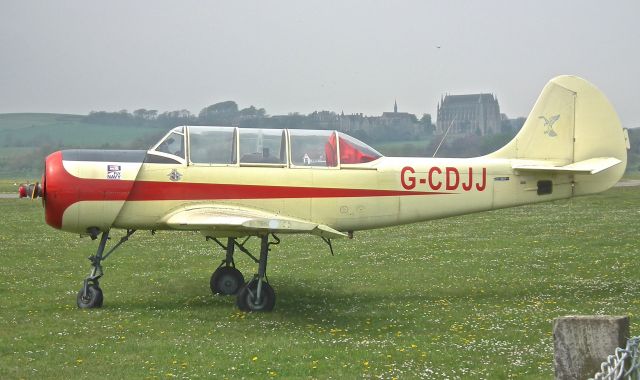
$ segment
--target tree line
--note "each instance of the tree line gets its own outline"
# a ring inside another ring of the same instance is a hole
[[[87,123],[109,125],[151,126],[165,129],[180,125],[201,125],[234,126],[246,128],[278,128],[301,129],[332,129],[343,130],[344,126],[340,119],[345,117],[331,111],[315,111],[307,115],[295,112],[285,115],[269,116],[264,108],[256,108],[254,105],[240,109],[235,101],[224,101],[205,107],[196,115],[185,109],[159,113],[157,110],[139,109],[133,111],[121,110],[116,112],[98,111],[92,111],[83,119]],[[402,121],[381,124],[378,116],[348,115],[347,118],[360,117],[360,127],[348,130],[356,137],[368,142],[391,141],[397,141],[423,138],[432,135],[435,128],[431,120],[431,115],[425,114],[419,119],[414,115],[410,115]]]

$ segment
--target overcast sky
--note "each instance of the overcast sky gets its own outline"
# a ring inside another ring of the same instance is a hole
[[[434,114],[442,93],[496,93],[503,112],[511,117],[526,116],[546,81],[559,74],[574,74],[584,77],[603,90],[615,106],[625,127],[640,127],[640,1],[494,1],[263,1],[1,1],[0,6],[0,112],[48,112],[85,114],[92,110],[156,109],[160,112],[185,108],[197,114],[206,105],[233,99],[243,108],[252,105],[265,108],[270,115],[294,112],[308,113],[317,110],[376,115],[391,110],[396,99],[400,111]]]

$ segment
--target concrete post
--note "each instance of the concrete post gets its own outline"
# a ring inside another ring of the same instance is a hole
[[[625,348],[626,342],[629,337],[629,317],[625,316],[568,316],[555,319],[553,327],[555,380],[581,380],[593,377],[600,369],[601,363],[605,361],[608,355],[614,354],[616,347]]]

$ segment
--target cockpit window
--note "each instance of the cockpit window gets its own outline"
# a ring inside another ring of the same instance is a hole
[[[156,146],[155,151],[170,154],[184,159],[185,154],[184,143],[184,135],[182,132],[182,127],[175,129],[170,133]]]
[[[340,164],[357,164],[369,162],[381,157],[383,155],[374,149],[357,139],[339,132],[333,132],[330,137],[328,142],[325,148],[327,160],[327,165],[331,166],[335,165],[337,148],[336,139],[336,133],[339,137],[339,148]]]
[[[283,129],[239,129],[240,163],[254,163],[277,164],[286,164],[286,153],[285,134]]]
[[[326,130],[289,130],[291,149],[291,164],[298,166],[314,166],[331,167],[337,165],[335,158],[331,158],[327,159],[327,151],[326,146],[329,142],[330,137],[333,132]]]
[[[190,148],[190,159],[192,163],[201,164],[232,164],[236,163],[235,127],[203,127],[189,126]]]
[[[364,163],[372,161],[382,157],[382,154],[359,140],[343,133],[339,133],[340,164],[353,164]]]

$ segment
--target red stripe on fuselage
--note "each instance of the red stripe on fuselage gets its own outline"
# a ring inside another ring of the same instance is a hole
[[[360,189],[334,188],[300,187],[224,184],[182,183],[138,181],[134,185],[130,195],[126,200],[137,201],[180,200],[218,200],[241,199],[266,199],[289,198],[311,198],[370,197],[412,195],[445,194],[445,193],[396,191],[392,190]]]

